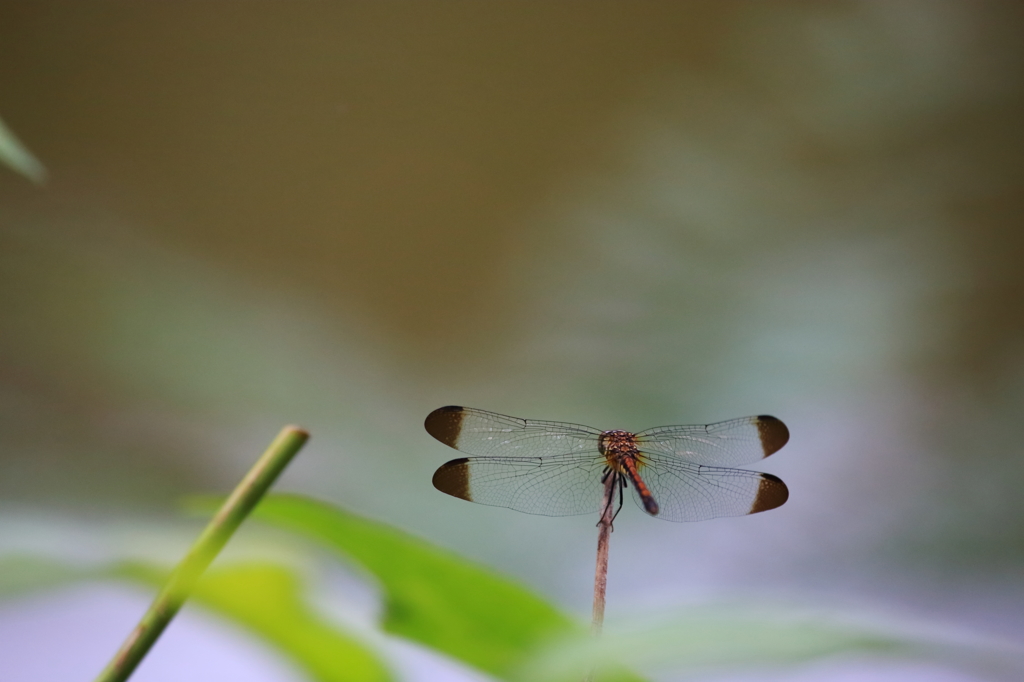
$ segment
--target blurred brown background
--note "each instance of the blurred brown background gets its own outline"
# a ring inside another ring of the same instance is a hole
[[[789,423],[793,441],[763,466],[788,482],[792,501],[770,515],[676,526],[627,510],[616,527],[608,612],[717,592],[763,591],[882,604],[1003,634],[1024,635],[1024,510],[1021,417],[1024,400],[1024,234],[1021,229],[1024,13],[1019,3],[896,2],[204,3],[2,3],[0,9],[0,115],[48,168],[44,187],[0,168],[0,510],[7,519],[50,513],[92,519],[171,516],[181,493],[228,488],[281,423],[301,422],[315,438],[282,484],[394,523],[511,572],[580,614],[588,608],[593,518],[547,519],[461,503],[432,491],[430,473],[453,455],[422,432],[423,416],[448,403],[609,428],[634,428],[772,413]]]

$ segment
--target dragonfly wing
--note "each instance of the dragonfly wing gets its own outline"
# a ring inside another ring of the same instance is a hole
[[[698,521],[721,517],[746,515],[780,507],[788,498],[788,488],[780,479],[770,474],[738,469],[701,465],[679,460],[671,460],[647,453],[645,462],[639,472],[659,507],[657,518],[678,522]],[[643,501],[633,485],[633,495],[637,505],[644,509]]]
[[[546,457],[575,453],[598,451],[598,440],[602,432],[594,428],[568,423],[521,419],[467,407],[449,406],[436,409],[428,415],[424,425],[429,434],[441,442],[453,448],[469,454],[485,456],[518,457]]]
[[[779,450],[789,441],[789,431],[783,422],[771,416],[763,415],[741,418],[705,425],[689,425],[656,427],[637,434],[637,442],[642,450],[676,457],[696,464],[712,466],[732,466],[748,464],[764,458]]]
[[[543,457],[474,457],[452,460],[438,468],[433,477],[433,485],[440,491],[459,498],[483,504],[508,508],[527,513],[551,516],[563,516],[598,512],[603,499],[604,486],[601,480],[606,461],[598,451]]]

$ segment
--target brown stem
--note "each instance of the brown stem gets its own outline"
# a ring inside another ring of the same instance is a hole
[[[601,634],[604,617],[608,564],[609,538],[613,528],[612,522],[615,515],[614,510],[614,498],[617,486],[618,479],[613,471],[608,477],[605,483],[605,491],[601,517],[598,524],[599,531],[596,568],[595,572],[592,633],[595,637]],[[591,682],[594,678],[594,671],[593,666],[588,672],[585,678],[585,682]]]

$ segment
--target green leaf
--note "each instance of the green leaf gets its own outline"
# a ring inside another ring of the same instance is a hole
[[[385,682],[393,678],[376,655],[361,643],[345,635],[312,610],[305,602],[301,581],[293,571],[281,566],[262,563],[242,563],[209,569],[200,580],[189,600],[241,625],[281,650],[318,682]],[[159,587],[167,579],[168,571],[150,565],[135,563],[124,563],[112,570],[111,575]]]
[[[215,566],[202,577],[186,605],[195,604],[248,630],[279,650],[317,682],[386,682],[394,678],[372,650],[327,622],[307,605],[301,579],[291,568],[263,563],[237,563],[225,567]],[[12,596],[65,584],[114,578],[157,588],[163,585],[170,572],[166,567],[137,562],[126,562],[104,567],[80,567],[49,558],[28,556],[12,556],[0,559],[0,596]]]
[[[4,123],[0,118],[0,161],[37,184],[41,184],[45,181],[47,173],[44,167],[18,139],[14,134]]]
[[[1024,650],[1020,646],[936,628],[933,624],[901,622],[853,615],[848,611],[805,609],[783,605],[740,606],[728,604],[715,604],[689,608],[680,612],[659,617],[648,616],[634,626],[607,631],[601,641],[585,638],[569,639],[550,648],[520,671],[520,680],[532,682],[553,682],[571,678],[572,673],[588,662],[597,661],[600,666],[627,666],[634,669],[670,670],[674,678],[743,669],[760,671],[800,664],[839,654],[849,654],[935,661],[1002,679],[1024,679]]]
[[[302,534],[345,555],[379,579],[385,597],[384,629],[445,653],[498,676],[507,677],[529,655],[552,636],[563,636],[579,630],[575,622],[527,589],[491,571],[401,531],[311,499],[294,496],[272,495],[260,502],[253,517]]]

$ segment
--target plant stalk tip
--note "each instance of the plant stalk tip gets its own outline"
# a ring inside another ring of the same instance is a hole
[[[308,439],[310,433],[296,426],[285,426],[222,505],[170,576],[138,624],[104,670],[96,677],[96,682],[123,682],[128,679],[184,603],[198,579],[249,513],[264,495],[279,475]]]

